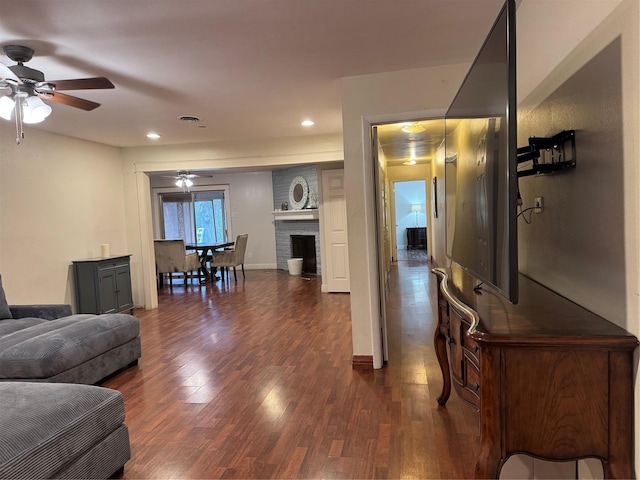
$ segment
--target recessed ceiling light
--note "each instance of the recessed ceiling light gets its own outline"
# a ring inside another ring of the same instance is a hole
[[[151,132],[146,135],[148,139],[159,139],[161,136],[159,134],[152,132]]]
[[[311,120],[305,120],[301,122],[302,127],[303,126],[313,126],[315,123]]]
[[[402,130],[405,133],[420,133],[425,131],[426,130],[424,126],[417,122],[415,122],[410,124],[403,127]]]

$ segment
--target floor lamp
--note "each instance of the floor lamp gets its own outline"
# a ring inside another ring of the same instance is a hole
[[[415,213],[416,225],[414,226],[418,227],[418,215],[422,210],[422,205],[419,203],[415,204],[411,204],[411,212],[413,212]]]

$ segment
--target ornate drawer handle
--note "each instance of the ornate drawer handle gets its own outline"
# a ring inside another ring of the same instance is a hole
[[[472,389],[477,392],[480,388],[480,386],[477,382],[472,385]]]

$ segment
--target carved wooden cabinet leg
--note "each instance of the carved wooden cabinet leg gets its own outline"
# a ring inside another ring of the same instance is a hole
[[[482,442],[479,456],[476,463],[475,472],[475,479],[497,479],[500,471],[501,463],[500,447],[499,443],[490,439],[490,440]]]
[[[481,422],[481,438],[480,453],[476,465],[475,478],[498,478],[502,458],[501,445],[502,417],[501,413],[500,368],[501,353],[500,349],[487,348],[489,349],[481,349],[480,360],[480,367],[483,380],[480,392],[481,400],[480,414]]]
[[[438,404],[444,406],[449,398],[451,390],[451,378],[448,359],[447,355],[446,338],[440,331],[440,326],[438,325],[435,332],[434,342],[435,352],[441,369],[443,380],[443,386],[441,394],[437,399]]]
[[[633,428],[634,409],[633,402],[634,395],[633,386],[633,352],[610,352],[609,357],[610,394],[609,407],[609,457],[608,461],[603,462],[604,478],[635,478],[634,471],[634,458],[633,445],[634,441]]]

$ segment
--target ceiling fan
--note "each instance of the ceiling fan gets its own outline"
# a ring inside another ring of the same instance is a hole
[[[44,120],[51,112],[51,107],[42,100],[55,102],[87,111],[97,108],[101,104],[63,93],[60,91],[91,89],[109,89],[114,88],[113,83],[105,77],[98,77],[50,81],[46,80],[43,72],[23,65],[31,60],[35,52],[32,48],[20,45],[6,45],[2,47],[7,57],[17,64],[10,66],[0,63],[0,89],[10,89],[9,93],[0,98],[0,117],[10,120],[14,111],[17,131],[17,144],[24,136],[22,129],[22,123],[38,123]]]
[[[176,180],[175,185],[183,189],[184,192],[189,191],[189,189],[193,184],[192,178],[200,177],[205,178],[212,178],[212,175],[204,174],[193,173],[189,171],[183,170],[177,172],[177,175],[171,176],[162,176],[162,178],[172,178]]]

